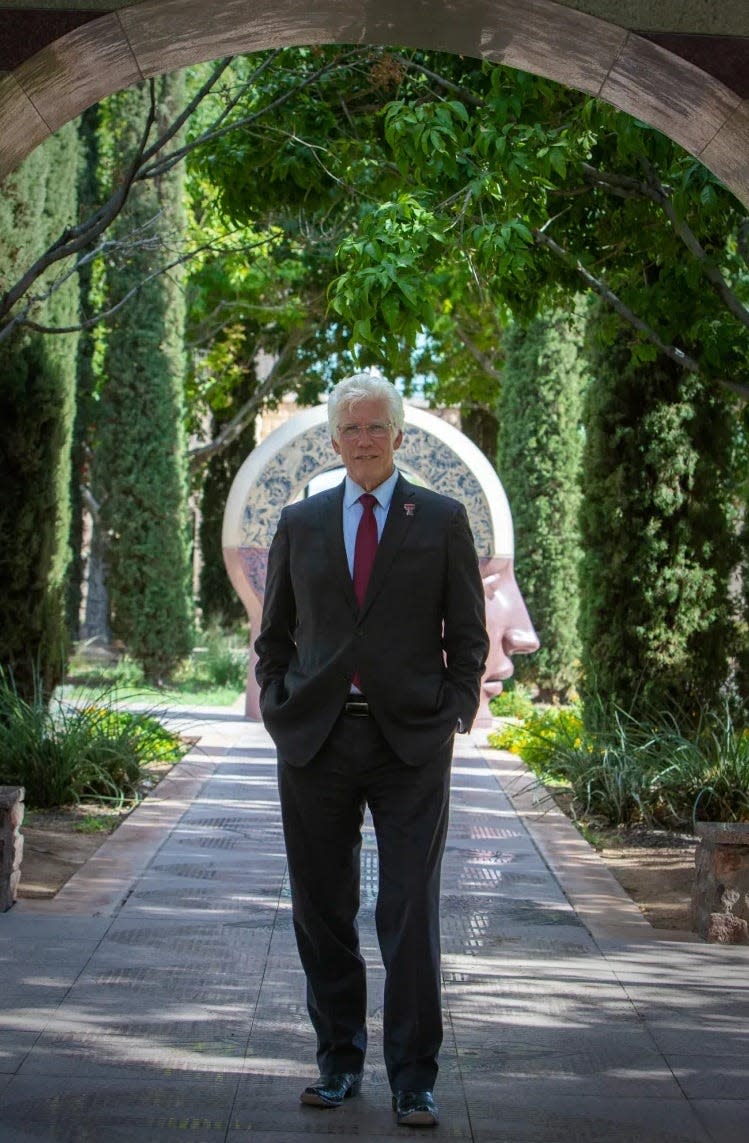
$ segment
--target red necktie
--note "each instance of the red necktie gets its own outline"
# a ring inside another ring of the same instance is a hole
[[[377,551],[378,541],[378,533],[377,524],[374,514],[374,507],[378,502],[375,496],[370,493],[364,493],[358,498],[363,508],[356,535],[354,558],[353,579],[354,589],[360,608],[363,606],[369,580]]]

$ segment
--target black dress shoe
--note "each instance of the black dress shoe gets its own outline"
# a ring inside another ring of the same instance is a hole
[[[327,1076],[321,1076],[316,1084],[311,1085],[305,1088],[300,1097],[300,1101],[304,1104],[322,1108],[332,1108],[339,1107],[345,1099],[359,1094],[361,1087],[362,1078],[361,1074],[347,1073],[335,1073]]]
[[[439,1116],[438,1109],[431,1091],[399,1091],[393,1095],[393,1109],[396,1113],[398,1124],[409,1126],[436,1126],[439,1122]]]

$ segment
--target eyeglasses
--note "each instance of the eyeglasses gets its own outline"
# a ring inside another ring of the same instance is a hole
[[[339,427],[339,436],[343,439],[347,441],[353,440],[359,437],[362,433],[366,433],[371,439],[378,439],[386,437],[389,433],[392,427],[390,422],[374,422],[367,425],[350,424]]]

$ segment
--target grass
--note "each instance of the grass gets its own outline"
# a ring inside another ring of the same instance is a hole
[[[115,663],[92,663],[84,646],[72,659],[68,670],[66,684],[60,691],[69,701],[80,701],[92,687],[112,688],[119,702],[145,702],[162,707],[175,706],[232,706],[244,692],[248,668],[249,652],[246,636],[227,634],[214,627],[203,633],[202,642],[179,668],[166,686],[157,688],[147,685],[141,667],[125,654]]]
[[[93,834],[101,832],[111,832],[112,826],[111,820],[94,814],[88,814],[73,826],[74,832],[85,834]]]
[[[176,761],[190,748],[185,742],[162,725],[152,712],[136,712],[119,710],[111,691],[89,693],[85,702],[74,705],[59,697],[45,702],[40,687],[31,699],[18,694],[11,679],[0,673],[0,784],[25,787],[27,806],[40,809],[93,801],[120,807],[139,798],[139,787],[150,763]]]
[[[193,684],[175,684],[162,688],[149,688],[144,685],[134,686],[123,686],[115,683],[110,685],[117,702],[121,704],[148,704],[154,708],[191,707],[200,706],[219,707],[232,706],[243,693],[232,688],[218,688],[208,684],[200,686]],[[84,673],[75,676],[75,682],[66,684],[58,690],[59,695],[68,701],[77,703],[85,699],[101,675]]]
[[[593,824],[577,820],[575,824],[582,837],[586,840],[591,847],[599,851],[605,848],[606,840],[600,831]]]

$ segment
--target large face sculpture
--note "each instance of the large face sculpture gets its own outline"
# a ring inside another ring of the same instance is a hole
[[[490,638],[490,650],[482,683],[482,700],[479,716],[483,720],[488,712],[488,704],[490,699],[501,692],[503,680],[512,676],[514,668],[510,656],[514,654],[528,654],[538,649],[539,643],[519,587],[515,578],[513,557],[507,556],[479,560],[485,593],[487,630]]]
[[[481,701],[476,726],[491,726],[490,699],[501,691],[503,682],[513,674],[512,655],[534,652],[540,646],[514,573],[514,546],[511,514],[501,482],[486,458],[461,432],[432,414],[406,406],[406,428],[396,460],[410,477],[462,501],[466,506],[477,547],[485,594],[490,650],[482,685]],[[341,465],[331,446],[324,405],[298,413],[268,437],[246,460],[234,480],[225,511],[222,544],[228,573],[248,613],[251,633],[259,631],[269,545],[280,513],[285,504],[303,494],[315,477]],[[252,658],[248,679],[245,709],[248,717],[259,719],[259,705]]]

